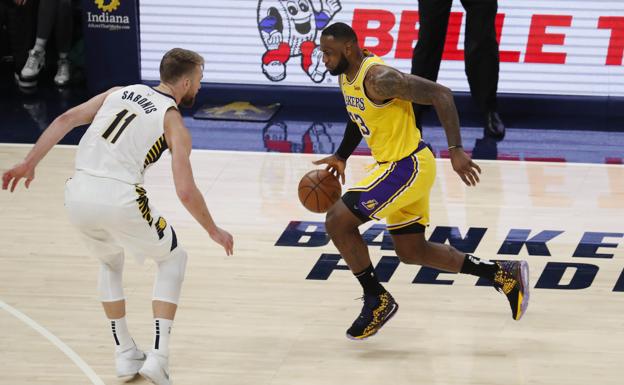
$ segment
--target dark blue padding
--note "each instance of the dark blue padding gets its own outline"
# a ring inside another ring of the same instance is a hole
[[[612,131],[624,131],[624,97],[589,96],[536,95],[526,94],[503,94],[498,95],[499,112],[508,127]],[[204,83],[198,97],[199,104],[206,102],[223,103],[240,100],[249,101],[253,103],[269,103],[280,102],[285,109],[305,111],[313,114],[315,109],[321,115],[340,116],[344,113],[344,104],[339,88],[316,87],[249,85],[214,83]],[[468,92],[455,92],[455,102],[458,108],[462,125],[477,126],[482,125],[482,117]],[[424,126],[440,126],[435,113],[431,111],[425,114]]]

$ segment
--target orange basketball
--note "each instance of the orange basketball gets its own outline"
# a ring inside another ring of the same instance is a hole
[[[299,183],[298,190],[299,198],[304,207],[313,212],[320,213],[327,212],[332,205],[341,198],[341,185],[337,178],[332,174],[325,170],[312,170],[303,176]]]

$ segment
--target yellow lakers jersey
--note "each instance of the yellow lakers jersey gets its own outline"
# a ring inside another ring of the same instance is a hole
[[[416,150],[421,138],[420,133],[416,126],[411,102],[399,99],[392,99],[382,104],[376,104],[365,95],[364,80],[369,68],[375,65],[385,65],[382,59],[365,51],[368,55],[364,59],[355,78],[350,82],[344,74],[340,75],[340,84],[349,117],[357,124],[371,151],[372,155],[377,162],[397,161],[406,157]]]

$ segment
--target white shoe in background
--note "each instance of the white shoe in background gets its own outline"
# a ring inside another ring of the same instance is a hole
[[[25,80],[33,78],[38,76],[45,63],[45,51],[38,51],[33,49],[29,51],[29,55],[26,63],[20,73],[21,77]]]
[[[70,62],[66,59],[59,59],[57,63],[58,63],[58,67],[57,72],[54,78],[54,81],[57,86],[63,86],[69,83],[71,77],[70,68]]]

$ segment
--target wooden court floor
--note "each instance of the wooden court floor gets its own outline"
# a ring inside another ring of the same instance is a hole
[[[167,156],[148,172],[146,187],[150,199],[173,226],[190,257],[180,308],[171,337],[171,375],[174,384],[255,385],[488,385],[551,384],[555,385],[622,384],[621,366],[624,355],[624,167],[603,165],[482,161],[482,183],[474,189],[463,186],[446,160],[438,160],[438,174],[431,200],[432,225],[427,234],[473,251],[478,256],[495,259],[528,259],[531,269],[532,301],[523,321],[512,321],[506,299],[489,287],[476,286],[477,278],[439,273],[416,266],[396,265],[395,254],[379,226],[363,225],[373,260],[383,272],[384,284],[401,304],[398,314],[378,335],[365,342],[352,342],[343,335],[360,310],[360,287],[336,256],[336,250],[322,233],[323,215],[309,213],[298,204],[296,185],[318,156],[205,151],[192,154],[195,176],[217,222],[235,235],[235,255],[227,258],[176,200]],[[63,208],[64,181],[72,174],[74,147],[55,148],[40,166],[29,191],[22,187],[15,193],[0,192],[0,384],[120,384],[114,373],[111,336],[96,296],[97,263],[89,257],[69,223]],[[130,256],[126,259],[125,286],[130,330],[139,345],[148,349],[152,339],[150,301],[154,264],[137,265]],[[0,145],[0,167],[2,171],[20,159],[29,148],[15,145]],[[348,185],[362,176],[371,158],[357,157],[349,161]],[[143,379],[133,379],[132,384],[145,384]]]

